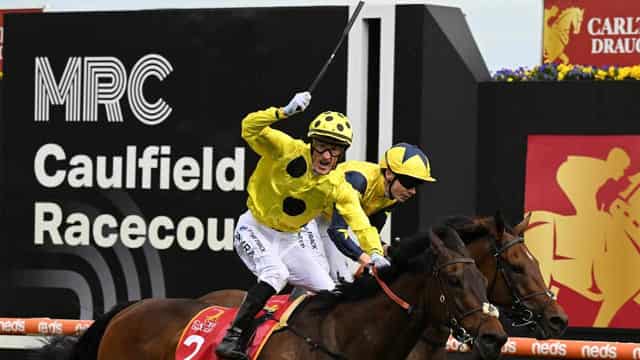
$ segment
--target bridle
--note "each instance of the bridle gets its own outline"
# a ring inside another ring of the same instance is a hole
[[[513,299],[513,303],[510,310],[506,312],[512,320],[512,326],[517,327],[527,327],[533,331],[543,318],[545,309],[555,300],[555,296],[547,287],[542,291],[536,292],[522,296],[514,285],[510,274],[514,271],[512,266],[502,256],[508,249],[518,244],[524,244],[524,239],[521,235],[498,247],[496,238],[491,237],[492,251],[493,255],[496,260],[496,271],[488,291],[488,297],[495,291],[495,286],[499,272],[501,274],[510,293]],[[538,296],[546,296],[548,300],[537,310],[527,306],[526,302],[531,299]]]
[[[453,337],[461,343],[467,344],[474,342],[474,337],[462,325],[464,319],[478,312],[497,318],[499,317],[499,312],[497,308],[488,302],[484,302],[481,306],[461,313],[447,301],[447,288],[443,283],[441,276],[441,270],[450,265],[459,264],[469,264],[475,267],[475,262],[472,258],[466,257],[460,257],[448,261],[436,267],[432,272],[432,277],[437,279],[440,290],[440,302],[444,304],[447,310],[447,320],[445,324],[451,331]],[[387,296],[393,301],[401,307],[406,310],[408,315],[413,315],[415,307],[411,305],[392,292],[390,288],[378,277],[375,267],[371,269],[373,275]],[[486,318],[478,324],[475,333],[477,334],[478,330],[487,319]]]
[[[444,304],[447,310],[447,319],[446,326],[451,329],[451,335],[459,342],[465,344],[473,343],[474,338],[462,325],[464,319],[473,314],[480,312],[497,318],[499,317],[499,313],[496,307],[488,302],[484,302],[480,307],[469,310],[460,314],[460,312],[456,310],[454,305],[452,310],[451,303],[447,301],[447,287],[443,285],[442,279],[440,276],[440,271],[449,265],[458,264],[458,263],[475,265],[475,261],[473,259],[467,257],[457,258],[446,262],[437,267],[433,272],[433,277],[437,279],[441,293],[439,301]],[[487,318],[486,318],[478,324],[475,333],[477,334],[479,329]]]

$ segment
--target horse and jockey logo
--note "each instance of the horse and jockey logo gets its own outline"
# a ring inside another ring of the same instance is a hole
[[[569,63],[570,59],[564,51],[566,47],[569,43],[572,35],[579,34],[581,30],[581,26],[584,15],[584,9],[573,6],[560,10],[555,4],[549,8],[544,9],[544,63],[557,62],[561,62],[565,64]]]
[[[640,265],[640,156],[640,136],[530,136],[528,151],[525,208],[532,213],[529,229],[525,233],[526,244],[539,261],[544,278],[558,292],[558,300],[563,305],[571,302],[573,306],[566,306],[574,326],[619,327],[639,327],[640,321],[637,316],[628,316],[640,311],[640,278],[636,275]],[[581,301],[591,303],[591,312],[575,305]]]

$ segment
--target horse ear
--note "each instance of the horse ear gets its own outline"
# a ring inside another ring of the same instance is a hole
[[[514,234],[519,236],[523,234],[526,229],[528,228],[532,213],[528,212],[522,221],[514,227]]]
[[[496,234],[498,238],[501,238],[505,230],[505,221],[501,212],[501,211],[497,210],[495,215],[494,217],[496,229]]]
[[[429,229],[429,233],[428,231],[431,247],[436,254],[439,255],[445,253],[445,246],[443,242],[439,236],[431,229]]]

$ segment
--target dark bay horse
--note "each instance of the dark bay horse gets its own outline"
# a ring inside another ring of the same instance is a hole
[[[522,326],[528,328],[532,334],[541,339],[554,338],[562,335],[568,324],[568,317],[546,286],[540,270],[538,261],[531,254],[524,243],[522,234],[528,226],[530,216],[526,218],[513,228],[507,227],[501,215],[497,213],[495,217],[453,217],[443,221],[460,235],[475,262],[488,281],[487,294],[491,302],[507,310],[501,312],[507,314],[513,322],[514,326]],[[446,359],[445,345],[450,331],[446,326],[428,328],[409,356],[409,360]]]
[[[392,266],[378,271],[378,275],[396,295],[412,306],[407,311],[382,291],[374,276],[365,275],[350,283],[340,286],[337,291],[320,293],[305,300],[292,315],[285,330],[274,333],[261,352],[259,359],[325,359],[329,358],[358,359],[362,358],[405,359],[426,326],[435,321],[455,321],[477,338],[476,347],[483,358],[496,359],[507,337],[499,321],[482,310],[488,306],[485,286],[486,280],[478,270],[455,232],[450,230],[443,239],[431,232],[423,236],[416,236],[400,245],[392,258]],[[64,350],[72,355],[65,359],[119,360],[123,359],[156,360],[172,360],[183,328],[195,314],[211,304],[202,300],[180,299],[146,299],[123,308],[116,309],[94,323],[76,343]],[[230,291],[227,295],[233,297],[242,293]]]

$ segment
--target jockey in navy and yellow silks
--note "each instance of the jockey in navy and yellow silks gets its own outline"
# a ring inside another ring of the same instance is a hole
[[[349,183],[358,191],[361,205],[370,220],[371,224],[381,231],[391,210],[399,203],[410,199],[416,192],[416,187],[425,182],[433,182],[437,180],[431,176],[430,163],[423,151],[416,146],[404,143],[399,143],[387,150],[378,164],[361,161],[348,161],[339,165],[336,171],[343,173],[345,180]],[[363,251],[368,253],[375,252],[382,252],[382,248],[377,243],[371,244],[366,239],[362,240],[358,238],[358,243],[352,240],[349,235],[347,223],[341,215],[330,208],[325,210],[324,215],[325,219],[331,219],[329,224],[321,219],[317,220],[322,234],[325,227],[330,239],[340,251],[352,259],[357,259]],[[331,257],[336,255],[327,249],[328,254],[332,263]],[[342,277],[346,275],[342,269]]]
[[[360,205],[367,215],[371,224],[376,227],[378,233],[384,224],[387,216],[386,212],[390,210],[398,201],[385,196],[385,184],[384,177],[379,166],[373,163],[362,161],[348,161],[339,165],[336,172],[342,173],[345,179],[352,187],[358,191]],[[383,253],[382,245],[378,242],[371,244],[366,241],[359,241],[360,247],[348,238],[347,225],[343,217],[338,214],[334,215],[333,206],[325,210],[324,217],[332,219],[332,226],[329,228],[331,237],[338,247],[343,253],[353,259],[357,259],[363,251],[368,253],[375,252],[382,255]],[[342,241],[337,241],[338,233]]]
[[[273,107],[248,114],[242,122],[242,137],[261,158],[249,180],[247,205],[249,210],[239,217],[234,234],[234,249],[243,262],[258,277],[258,283],[250,289],[233,322],[216,350],[218,356],[229,359],[245,359],[246,333],[258,311],[262,308],[270,296],[282,290],[287,283],[314,291],[332,290],[336,285],[329,274],[329,266],[327,262],[314,219],[328,206],[333,206],[359,237],[370,243],[380,243],[379,235],[360,206],[358,194],[335,169],[339,160],[344,158],[345,152],[352,140],[352,129],[347,117],[337,112],[323,112],[310,123],[308,135],[310,143],[295,139],[281,131],[271,128],[270,125],[305,109],[311,98],[310,92],[297,93],[287,106],[280,108]],[[366,253],[360,260],[367,265],[372,260]]]

